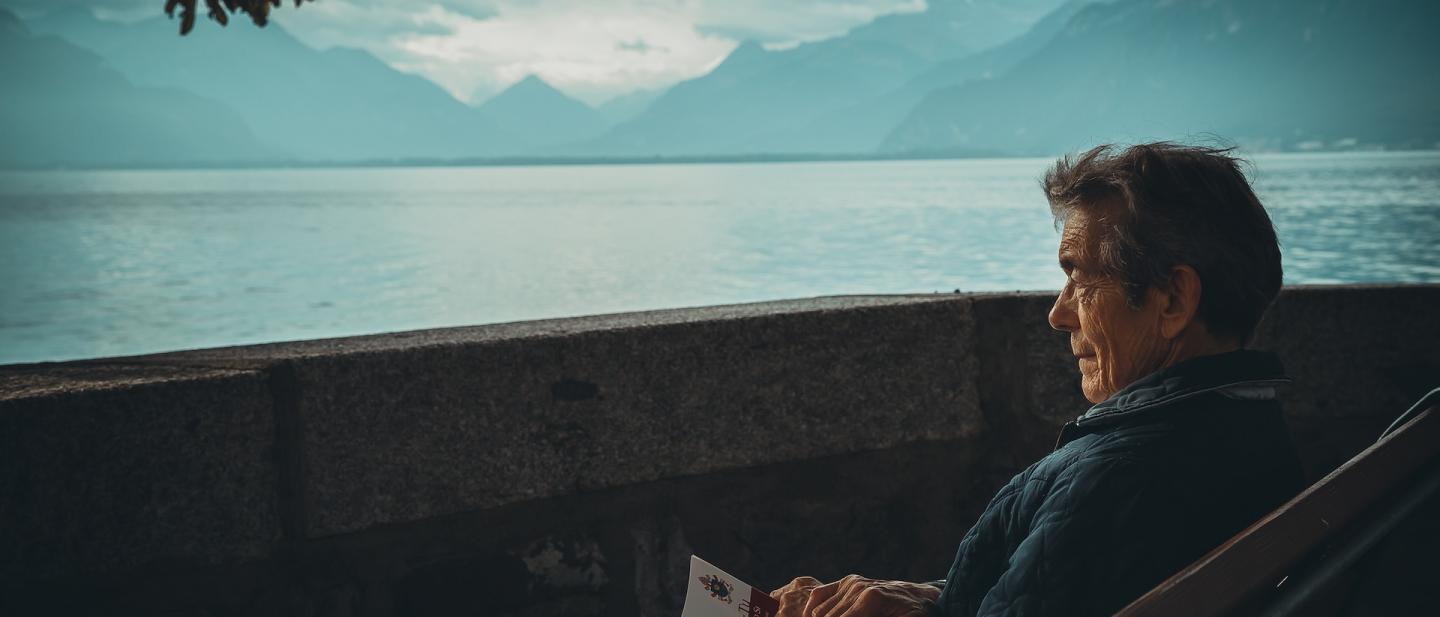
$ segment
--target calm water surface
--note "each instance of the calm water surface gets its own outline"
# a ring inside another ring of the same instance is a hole
[[[1063,280],[1053,258],[1057,237],[1037,183],[1049,159],[700,165],[360,169],[0,172],[0,363],[68,359],[620,311],[838,294],[1058,288]],[[1440,280],[1440,153],[1259,155],[1250,169],[1283,243],[1287,284]]]

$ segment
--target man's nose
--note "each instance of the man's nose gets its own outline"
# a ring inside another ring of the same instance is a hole
[[[1048,321],[1051,327],[1056,330],[1070,332],[1078,330],[1078,316],[1071,305],[1073,300],[1068,292],[1068,287],[1061,291],[1048,315]]]

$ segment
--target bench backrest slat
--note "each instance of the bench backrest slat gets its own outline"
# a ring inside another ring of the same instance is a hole
[[[1440,405],[1423,411],[1398,429],[1347,462],[1274,511],[1162,583],[1115,615],[1122,617],[1197,615],[1225,615],[1272,587],[1304,556],[1350,524],[1370,506],[1407,481],[1420,467],[1440,453]]]

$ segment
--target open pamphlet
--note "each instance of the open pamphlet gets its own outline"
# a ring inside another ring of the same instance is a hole
[[[686,598],[681,617],[775,617],[779,608],[779,601],[771,597],[763,590],[745,583],[696,556],[691,556]]]

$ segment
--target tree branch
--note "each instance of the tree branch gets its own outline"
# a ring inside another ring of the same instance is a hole
[[[280,6],[282,0],[203,0],[208,10],[208,16],[223,26],[228,25],[229,15],[238,11],[249,15],[255,25],[261,27],[266,25],[271,8]],[[180,35],[186,35],[193,29],[196,17],[198,0],[166,0],[164,11],[173,19],[177,8],[180,8]],[[295,7],[300,6],[305,0],[294,0]]]

